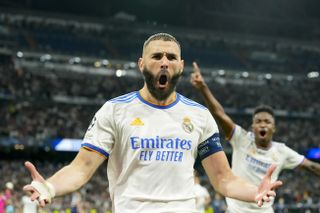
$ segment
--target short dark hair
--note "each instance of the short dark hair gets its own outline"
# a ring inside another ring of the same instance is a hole
[[[180,44],[176,38],[170,34],[166,33],[157,33],[152,35],[144,42],[143,49],[143,53],[144,53],[146,46],[152,41],[160,40],[165,41],[170,41],[175,42],[178,46],[181,52],[181,48]]]
[[[275,118],[273,108],[271,106],[267,105],[259,105],[261,106],[257,106],[254,110],[253,116],[254,116],[259,113],[262,112],[266,112],[270,114],[273,118]]]

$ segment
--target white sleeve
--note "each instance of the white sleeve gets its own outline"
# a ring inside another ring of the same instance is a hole
[[[106,102],[97,112],[91,122],[84,137],[83,142],[81,146],[87,149],[98,152],[98,153],[108,157],[112,150],[114,144],[115,138],[115,127],[113,114],[113,104],[110,102]]]
[[[223,149],[220,142],[220,137],[218,128],[216,123],[208,110],[208,115],[206,115],[207,119],[206,125],[202,136],[200,139],[198,147],[198,154],[201,160],[202,160],[211,155],[215,153],[223,150]]]
[[[231,139],[229,141],[233,148],[238,148],[244,144],[247,140],[248,142],[247,138],[250,137],[250,132],[248,132],[240,126],[236,124],[232,134]]]
[[[283,169],[292,169],[296,167],[301,164],[304,159],[304,157],[305,156],[301,155],[284,144],[283,145],[283,154],[285,154],[286,158],[283,167]]]
[[[207,120],[205,127],[205,131],[204,129],[203,134],[201,137],[199,142],[201,143],[202,142],[206,140],[216,133],[219,133],[219,130],[217,125],[216,122],[212,116],[209,112],[208,110],[207,112],[207,116],[206,114]]]

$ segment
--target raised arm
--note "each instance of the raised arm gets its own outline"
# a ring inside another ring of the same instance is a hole
[[[29,162],[26,162],[25,165],[29,171],[33,180],[31,184],[24,186],[24,190],[30,193],[31,200],[38,200],[42,208],[46,204],[51,202],[51,199],[55,196],[59,196],[75,191],[85,184],[92,176],[101,163],[106,159],[102,156],[92,151],[87,150],[82,148],[72,162],[55,173],[53,176],[46,180],[40,175],[33,164]]]
[[[312,172],[318,176],[320,177],[320,164],[309,160],[305,158],[301,164],[300,167],[307,170]]]
[[[227,139],[231,139],[230,138],[235,127],[235,125],[231,118],[226,114],[221,104],[216,99],[201,75],[200,69],[195,61],[194,63],[193,61],[193,72],[191,75],[190,83],[200,92],[204,99],[208,108],[218,124],[222,129],[226,138]]]
[[[258,187],[254,185],[249,183],[238,177],[233,174],[230,168],[226,157],[223,151],[213,154],[202,160],[202,164],[211,183],[216,190],[224,196],[248,202],[256,202],[258,206],[262,206],[264,202],[270,202],[270,196],[275,196],[275,189],[282,185],[282,182],[280,181],[271,182],[271,175],[275,169],[275,165],[272,165],[268,170],[265,176],[262,181]]]

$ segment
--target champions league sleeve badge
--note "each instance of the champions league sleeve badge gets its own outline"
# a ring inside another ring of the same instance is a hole
[[[191,122],[190,118],[188,117],[184,117],[183,120],[182,127],[184,131],[190,134],[194,129],[194,127],[192,123]]]
[[[87,130],[88,131],[90,131],[93,127],[95,124],[97,119],[95,115],[91,122]]]

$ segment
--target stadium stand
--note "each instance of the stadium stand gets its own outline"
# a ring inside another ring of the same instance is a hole
[[[37,153],[46,153],[56,159],[45,158],[35,160],[40,172],[48,176],[66,163],[71,157],[65,157],[60,161],[60,154],[48,149],[47,144],[57,138],[67,138],[82,139],[94,112],[107,100],[130,91],[139,89],[142,85],[142,79],[133,62],[139,55],[141,42],[145,35],[154,30],[148,25],[143,32],[138,29],[131,31],[123,25],[116,31],[113,27],[97,23],[90,24],[42,17],[34,17],[18,14],[0,14],[0,114],[4,115],[0,121],[0,146],[1,150],[0,167],[0,191],[7,181],[13,182],[15,186],[12,202],[16,209],[21,209],[22,186],[30,181],[23,166],[23,160],[33,157],[37,158]],[[274,140],[283,141],[303,155],[312,147],[319,147],[320,134],[318,130],[320,117],[319,80],[315,72],[307,77],[305,72],[320,69],[320,53],[311,48],[309,43],[297,45],[290,41],[282,41],[275,39],[267,39],[262,42],[257,37],[244,43],[238,35],[233,38],[207,35],[207,40],[197,37],[196,33],[189,35],[180,29],[173,29],[181,38],[185,60],[189,63],[194,60],[204,65],[209,86],[237,123],[249,128],[250,114],[255,106],[262,103],[272,105],[275,109],[277,120],[277,132]],[[284,172],[280,179],[286,183],[278,192],[278,196],[275,204],[276,212],[315,212],[320,209],[320,185],[318,180],[304,171]],[[111,209],[104,165],[89,183],[81,191],[85,212],[107,212]],[[202,102],[188,82],[189,67],[188,66],[177,90],[188,97]],[[71,195],[61,198],[57,198],[52,206],[47,208],[47,212],[64,211],[70,209]],[[207,179],[203,175],[202,183],[209,188],[216,212],[223,212],[225,205],[222,198],[214,192]],[[230,156],[230,147],[224,143],[226,152]],[[253,71],[244,75],[244,71]],[[299,184],[302,179],[305,184]]]

